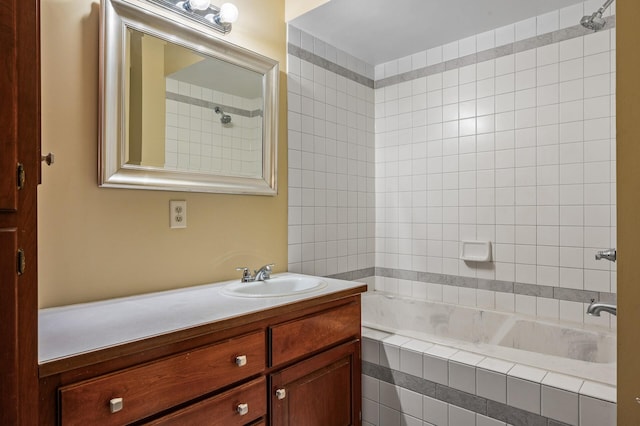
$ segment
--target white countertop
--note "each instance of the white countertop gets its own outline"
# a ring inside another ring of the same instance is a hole
[[[227,284],[237,282],[237,280],[96,302],[43,309],[39,311],[39,360],[40,364],[113,346],[205,324],[228,319],[361,286],[358,282],[321,278],[328,283],[324,288],[314,292],[282,297],[245,298],[225,295],[219,291]],[[274,275],[273,277],[302,275],[286,273]]]

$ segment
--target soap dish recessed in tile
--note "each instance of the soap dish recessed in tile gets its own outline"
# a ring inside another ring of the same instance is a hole
[[[491,262],[491,241],[462,241],[462,245],[460,258],[465,261],[482,262]]]

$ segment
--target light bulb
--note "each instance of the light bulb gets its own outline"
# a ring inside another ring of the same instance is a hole
[[[238,8],[234,4],[230,3],[225,3],[221,5],[219,15],[218,13],[217,21],[222,24],[230,23],[234,23],[237,19],[239,14]]]
[[[188,0],[188,4],[190,9],[197,10],[206,10],[210,5],[210,0]]]

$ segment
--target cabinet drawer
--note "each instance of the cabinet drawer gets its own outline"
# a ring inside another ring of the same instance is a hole
[[[199,349],[120,372],[62,387],[59,392],[62,425],[119,425],[138,420],[261,372],[265,369],[265,332],[257,332]],[[246,356],[246,363],[242,366],[235,358]],[[118,401],[122,402],[118,411]]]
[[[271,348],[271,365],[276,366],[286,362],[356,336],[360,335],[361,330],[360,313],[360,303],[354,302],[339,307],[277,325],[270,328]]]
[[[239,386],[219,395],[205,400],[146,424],[150,426],[182,426],[186,425],[229,426],[239,426],[247,424],[266,415],[267,411],[267,397],[266,380],[263,376],[251,382]],[[243,415],[242,409],[246,410]]]

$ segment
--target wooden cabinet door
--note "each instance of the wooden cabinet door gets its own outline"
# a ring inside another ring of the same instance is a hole
[[[360,393],[360,341],[352,341],[300,362],[270,376],[271,426],[339,426],[360,425]]]
[[[37,297],[37,209],[36,192],[39,179],[40,149],[40,118],[39,17],[39,0],[1,0],[0,5],[0,396],[0,425],[38,425]],[[19,189],[17,175],[17,163],[23,164],[26,178]],[[26,269],[19,272],[18,249],[26,255]]]

